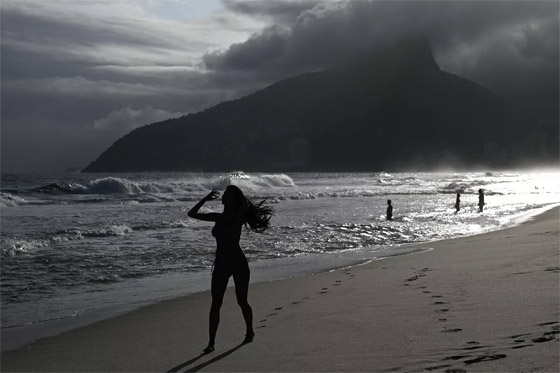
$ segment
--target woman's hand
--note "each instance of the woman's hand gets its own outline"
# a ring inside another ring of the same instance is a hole
[[[200,213],[198,212],[204,203],[208,201],[217,199],[219,195],[219,192],[213,189],[209,194],[200,200],[188,213],[189,217],[205,221],[216,221],[220,214],[214,213]]]
[[[208,195],[203,198],[203,200],[208,201],[217,199],[219,196],[219,192],[216,190],[212,190]]]

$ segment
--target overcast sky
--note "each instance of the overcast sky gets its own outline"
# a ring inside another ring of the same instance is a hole
[[[323,69],[359,52],[411,35],[424,35],[430,41],[438,64],[444,70],[475,81],[499,93],[525,95],[537,101],[550,101],[551,93],[558,92],[559,48],[559,1],[402,1],[178,0],[1,0],[1,172],[56,172],[71,167],[84,167],[116,140],[138,126],[195,112],[225,100],[239,97],[283,78],[307,71]]]

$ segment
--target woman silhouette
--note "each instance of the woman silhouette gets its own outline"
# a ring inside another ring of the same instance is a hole
[[[252,323],[253,317],[251,308],[247,300],[250,272],[247,260],[239,244],[243,224],[256,232],[261,233],[270,226],[269,222],[273,210],[268,206],[263,206],[264,200],[257,204],[253,204],[242,192],[239,188],[229,184],[222,196],[222,202],[224,209],[222,213],[199,213],[198,211],[206,201],[217,199],[220,193],[215,189],[195,205],[188,213],[189,217],[205,221],[211,221],[215,222],[212,233],[216,240],[217,244],[216,254],[212,274],[211,288],[212,300],[209,318],[209,344],[203,351],[207,353],[214,351],[215,338],[220,319],[220,309],[230,276],[234,277],[236,298],[242,311],[246,326],[246,335],[243,343],[253,342],[254,334]]]

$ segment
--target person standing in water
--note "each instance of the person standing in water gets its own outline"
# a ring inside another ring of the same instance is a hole
[[[263,205],[265,201],[254,204],[245,196],[239,188],[230,184],[226,189],[221,198],[224,208],[222,213],[200,213],[199,209],[208,201],[217,199],[220,193],[213,190],[188,212],[188,216],[195,219],[215,222],[212,233],[216,240],[217,246],[212,274],[211,289],[212,301],[209,318],[209,344],[202,352],[207,353],[214,351],[215,339],[220,319],[220,310],[230,276],[233,276],[237,301],[242,311],[246,327],[246,335],[243,343],[249,343],[253,341],[254,335],[252,310],[248,302],[248,289],[250,277],[250,272],[247,260],[239,244],[243,224],[257,233],[261,233],[270,227],[270,220],[272,213],[271,207]]]
[[[391,200],[387,200],[387,204],[388,206],[386,212],[386,220],[392,220],[393,213],[393,209],[392,202]]]
[[[478,192],[478,199],[479,213],[482,213],[485,204],[484,199],[484,194],[483,189],[479,189]]]
[[[454,213],[458,213],[460,210],[460,193],[457,193],[456,197],[455,208],[456,208],[456,212]]]

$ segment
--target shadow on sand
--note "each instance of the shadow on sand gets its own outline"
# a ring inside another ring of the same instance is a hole
[[[183,372],[196,372],[205,367],[214,363],[215,362],[220,360],[226,357],[246,344],[243,343],[211,359],[205,362],[195,366]],[[167,373],[176,372],[180,370],[189,366],[208,354],[203,352],[202,354],[179,365],[167,371]]]

